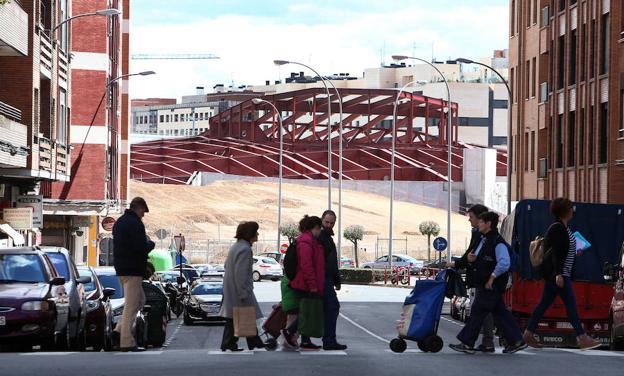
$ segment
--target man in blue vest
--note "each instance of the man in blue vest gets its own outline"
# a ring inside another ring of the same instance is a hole
[[[486,212],[479,216],[478,228],[481,234],[481,241],[475,250],[466,257],[473,267],[473,280],[476,291],[469,321],[457,336],[461,343],[457,344],[451,344],[450,348],[456,351],[471,354],[475,352],[474,345],[479,335],[485,319],[488,314],[492,314],[497,327],[501,329],[508,345],[502,352],[511,354],[524,349],[528,346],[522,339],[522,334],[515,320],[506,307],[502,296],[508,283],[511,261],[509,247],[499,233],[497,228],[499,219],[498,213]]]

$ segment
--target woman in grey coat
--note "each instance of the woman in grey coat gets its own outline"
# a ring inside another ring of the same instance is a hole
[[[226,321],[224,329],[221,350],[242,351],[238,346],[238,338],[234,336],[233,312],[235,307],[252,306],[256,306],[256,318],[261,318],[263,316],[253,291],[253,253],[251,247],[258,239],[258,233],[259,225],[255,222],[244,222],[238,225],[235,238],[238,240],[231,248],[228,254],[225,264],[225,273],[223,279],[223,301],[220,314]],[[266,346],[257,335],[253,337],[247,337],[247,343],[250,350],[257,348],[263,348]]]

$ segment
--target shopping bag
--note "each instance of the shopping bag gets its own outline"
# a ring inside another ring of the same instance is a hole
[[[324,320],[323,303],[321,299],[317,299],[303,298],[300,303],[299,319],[298,330],[301,335],[317,338],[321,338],[324,333]]]
[[[240,307],[233,307],[233,313],[234,335],[237,337],[252,337],[258,334],[257,330],[256,321],[256,306],[242,306]]]

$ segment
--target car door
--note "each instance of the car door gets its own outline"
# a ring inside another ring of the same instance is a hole
[[[52,286],[50,291],[51,299],[55,304],[57,317],[55,332],[59,333],[63,332],[68,325],[69,321],[69,297],[66,291],[65,285],[58,286]],[[62,277],[56,270],[51,261],[46,254],[41,254],[50,279],[57,277]]]
[[[388,265],[388,256],[381,256],[383,257],[379,257],[375,262],[374,261],[373,268],[378,269],[383,269],[387,267]]]

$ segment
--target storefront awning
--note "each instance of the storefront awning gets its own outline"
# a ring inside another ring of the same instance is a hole
[[[9,237],[13,239],[13,242],[15,246],[20,246],[25,244],[25,240],[24,236],[17,231],[12,228],[8,223],[0,223],[0,232],[2,232],[9,236]]]

